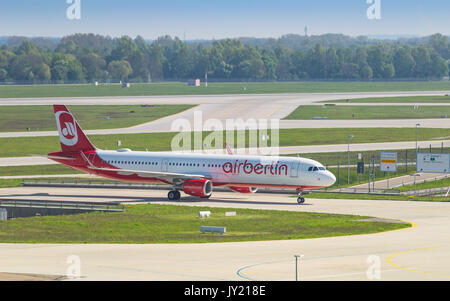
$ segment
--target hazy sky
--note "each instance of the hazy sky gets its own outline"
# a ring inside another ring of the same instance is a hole
[[[81,0],[81,20],[70,20],[66,17],[67,3],[76,0],[0,0],[0,35],[48,36],[59,37],[75,33],[96,33],[115,37],[125,35],[133,36],[140,35],[147,39],[152,39],[167,34],[183,38],[185,33],[187,39],[205,39],[248,36],[261,37],[277,37],[289,33],[304,34],[304,26],[308,26],[309,34],[340,33],[354,36],[359,35],[388,35],[393,34],[416,35],[427,35],[438,32],[450,35],[450,0],[444,0],[273,0],[127,0]],[[367,1],[381,1],[381,20],[368,20],[366,13],[368,6]]]

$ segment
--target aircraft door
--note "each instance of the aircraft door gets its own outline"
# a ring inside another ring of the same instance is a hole
[[[168,159],[163,159],[162,161],[161,168],[161,172],[167,172],[168,170]]]
[[[290,170],[290,177],[294,177],[292,178],[298,177],[298,174],[299,162],[292,162],[290,168],[291,172]]]

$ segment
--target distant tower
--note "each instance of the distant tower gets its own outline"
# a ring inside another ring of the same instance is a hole
[[[305,37],[309,36],[308,35],[308,28],[306,25],[304,29]]]

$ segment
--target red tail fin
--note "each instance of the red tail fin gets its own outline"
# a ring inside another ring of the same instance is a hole
[[[54,109],[56,121],[57,126],[59,134],[61,146],[63,152],[78,151],[84,151],[95,150],[95,148],[83,132],[81,128],[78,124],[75,119],[66,106],[62,105],[54,105]]]

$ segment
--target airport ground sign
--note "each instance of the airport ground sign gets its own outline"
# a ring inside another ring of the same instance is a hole
[[[433,173],[449,173],[450,167],[450,154],[438,153],[418,153],[416,160],[416,172]]]
[[[389,172],[396,172],[397,170],[397,152],[381,152],[380,155],[380,171]]]

